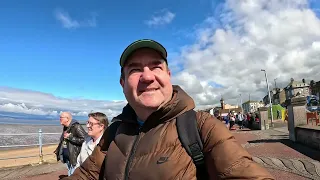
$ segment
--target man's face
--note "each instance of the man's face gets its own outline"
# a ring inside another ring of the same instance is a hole
[[[92,117],[89,117],[88,122],[87,120],[87,125],[86,125],[88,129],[88,135],[92,137],[96,137],[98,135],[103,131],[104,127],[104,125],[100,123],[98,123],[100,122]]]
[[[65,114],[61,114],[60,117],[60,124],[64,126],[66,126],[69,120],[69,117]]]
[[[170,72],[165,62],[158,52],[152,49],[147,48],[143,48],[136,51],[127,59],[126,64],[123,69],[124,75],[124,79],[120,79],[121,86],[123,87],[123,91],[129,104],[134,108],[137,107],[158,109],[161,106],[170,100],[172,95],[172,85],[170,81]]]

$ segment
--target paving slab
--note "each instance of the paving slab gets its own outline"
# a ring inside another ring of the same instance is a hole
[[[312,149],[300,144],[296,144],[289,141],[287,132],[283,130],[275,130],[271,129],[262,131],[252,131],[246,129],[242,130],[231,131],[237,140],[246,150],[253,155],[253,160],[268,170],[276,179],[289,180],[320,179],[320,155],[319,151]],[[66,176],[67,172],[65,165],[59,163],[54,164],[48,164],[37,166],[26,166],[15,169],[0,170],[0,179],[7,180],[12,179],[35,180],[39,180],[43,179],[48,180],[59,179]]]
[[[276,129],[272,129],[261,131],[242,131],[240,130],[232,132],[235,137],[238,141],[250,154],[254,156],[253,160],[269,170],[273,174],[276,179],[292,179],[290,180],[299,179],[320,179],[320,162],[319,164],[320,157],[320,153],[316,150],[308,147],[301,144],[294,143],[289,140],[288,133],[284,128],[278,128]],[[286,172],[282,174],[278,172]]]
[[[15,167],[5,168],[0,169],[0,179],[3,180],[10,180],[21,179],[30,177],[34,177],[45,174],[49,174],[50,176],[50,173],[59,172],[66,174],[67,172],[66,168],[67,169],[65,165],[61,163],[53,163],[51,164],[47,163],[49,164],[35,165],[28,165]]]
[[[21,178],[21,180],[56,180],[64,178],[62,177],[67,177],[67,170],[57,170],[59,171],[55,171],[50,173],[44,174],[33,176]]]

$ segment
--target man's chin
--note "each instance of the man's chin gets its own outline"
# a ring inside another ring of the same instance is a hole
[[[158,109],[158,107],[162,104],[158,103],[157,103],[153,101],[154,102],[141,102],[141,106],[149,109]]]

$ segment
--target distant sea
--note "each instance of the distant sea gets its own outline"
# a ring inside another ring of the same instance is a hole
[[[41,115],[34,115],[21,113],[1,112],[0,113],[0,124],[16,124],[35,125],[60,125],[59,116]],[[85,123],[85,122],[87,119],[87,117],[79,116],[74,116],[76,117],[72,117],[81,123]]]
[[[38,134],[30,135],[16,136],[16,134],[29,133],[38,133],[39,129],[41,129],[43,133],[56,133],[58,134],[49,135],[43,134],[43,144],[52,143],[58,143],[60,136],[62,132],[62,127],[60,124],[59,117],[49,116],[32,115],[19,113],[14,113],[0,112],[0,146],[0,150],[11,149],[17,149],[15,148],[5,148],[1,146],[16,145],[21,145],[38,144],[39,142]],[[73,117],[82,124],[86,123],[85,122],[87,117]],[[83,125],[83,127],[87,132],[87,128]],[[2,134],[7,134],[3,136]],[[11,135],[6,135],[8,134],[13,134]]]

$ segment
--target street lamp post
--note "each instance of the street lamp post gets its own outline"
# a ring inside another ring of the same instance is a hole
[[[243,111],[242,98],[240,93],[240,101],[242,113],[243,115]]]
[[[267,87],[269,99],[270,108],[271,118],[271,127],[273,127],[273,114],[272,107],[271,96],[269,87],[267,74],[266,70],[262,69],[260,70],[263,71],[265,74],[265,76]]]

